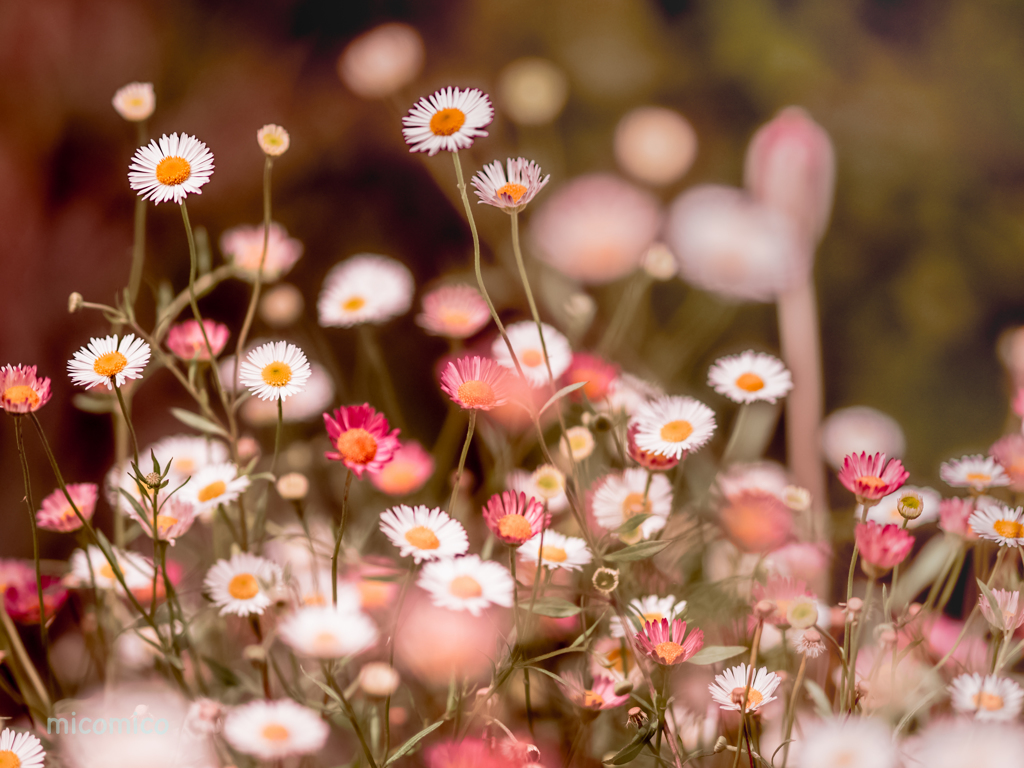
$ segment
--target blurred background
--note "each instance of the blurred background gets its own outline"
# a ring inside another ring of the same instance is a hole
[[[830,133],[838,159],[833,220],[817,254],[815,273],[821,318],[827,411],[850,405],[870,405],[897,418],[907,435],[906,463],[916,483],[938,485],[938,463],[966,452],[984,452],[1006,427],[1011,388],[997,351],[1000,335],[1024,320],[1024,6],[997,0],[852,0],[843,4],[805,0],[476,0],[196,2],[144,3],[127,0],[1,0],[0,5],[0,230],[6,292],[0,307],[2,363],[34,364],[54,381],[54,399],[41,414],[69,481],[101,481],[114,456],[109,417],[75,409],[65,363],[91,336],[110,332],[98,313],[66,314],[69,292],[109,304],[128,280],[134,198],[126,172],[136,145],[135,129],[110,107],[115,89],[134,80],[154,82],[158,104],[148,133],[187,132],[206,142],[217,160],[213,180],[189,201],[192,222],[206,230],[215,266],[223,259],[216,245],[225,229],[260,222],[262,158],[254,132],[271,121],[289,129],[292,149],[274,165],[274,216],[306,249],[288,278],[306,298],[305,320],[287,333],[319,359],[337,358],[336,404],[362,399],[354,335],[315,328],[315,302],[325,273],[341,259],[364,250],[393,256],[411,267],[420,289],[441,276],[470,270],[472,249],[448,156],[411,155],[402,141],[400,118],[418,98],[446,85],[479,87],[495,98],[497,113],[489,137],[462,155],[468,175],[486,162],[520,154],[537,160],[553,177],[534,207],[575,176],[596,171],[628,175],[615,151],[615,130],[627,112],[652,104],[683,114],[696,135],[696,159],[683,177],[659,184],[630,179],[666,205],[695,183],[742,184],[744,152],[753,132],[786,105],[801,105]],[[665,388],[706,398],[706,366],[724,352],[778,348],[774,304],[728,302],[674,280],[657,284],[614,356],[625,369],[643,375],[672,372]],[[380,329],[381,341],[407,414],[404,436],[432,445],[446,412],[431,369],[447,347],[415,327],[414,312]],[[418,30],[425,55],[409,83],[381,98],[365,98],[339,77],[339,56],[359,34],[393,20]],[[150,328],[159,284],[187,285],[188,249],[175,205],[149,206],[146,273],[139,314]],[[6,520],[3,555],[30,555],[14,438],[8,420],[0,428],[0,476]],[[144,444],[184,429],[167,414],[167,405],[188,405],[165,371],[147,380],[136,401],[139,441]],[[238,330],[250,289],[233,281],[202,302],[204,313]],[[480,210],[486,262],[496,269],[510,262],[504,214]],[[602,337],[627,279],[593,289],[597,315],[577,339],[584,347]],[[36,443],[31,440],[37,501],[54,487]],[[681,305],[703,322],[699,333],[674,335]],[[520,302],[514,281],[490,281],[502,307]],[[47,554],[64,557],[72,543],[43,533]],[[316,419],[297,429],[317,436],[323,428]],[[784,457],[780,428],[771,452]],[[554,274],[541,274],[541,284],[561,286]],[[258,320],[254,339],[274,333]]]

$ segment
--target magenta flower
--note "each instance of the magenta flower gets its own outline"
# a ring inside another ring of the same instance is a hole
[[[899,489],[909,479],[909,474],[898,459],[892,459],[886,465],[886,454],[877,453],[870,456],[864,452],[858,454],[850,454],[845,457],[843,467],[837,475],[846,488],[856,495],[858,503],[864,504],[868,501],[876,501]]]
[[[914,538],[909,532],[891,524],[883,526],[871,521],[859,524],[855,527],[855,538],[862,560],[877,568],[887,570],[902,562],[910,553],[914,544]]]
[[[36,411],[48,402],[51,396],[50,379],[46,377],[36,377],[36,366],[8,365],[0,369],[0,406],[7,412],[13,414],[23,414]]]
[[[323,413],[326,428],[330,439],[336,450],[332,452],[325,452],[325,457],[330,460],[341,461],[361,479],[364,472],[379,473],[392,458],[399,447],[398,429],[391,430],[387,419],[368,404],[356,406],[345,406],[335,410],[333,415]]]
[[[661,665],[673,665],[682,663],[690,659],[703,647],[704,641],[703,631],[695,628],[684,641],[687,623],[677,618],[670,623],[668,619],[663,619],[659,622],[645,622],[643,631],[636,634],[636,640],[641,650]]]
[[[457,405],[466,410],[483,410],[488,411],[505,404],[508,400],[509,395],[507,370],[490,359],[477,356],[467,356],[448,363],[441,376],[441,388]]]
[[[519,546],[540,532],[550,522],[550,515],[545,515],[543,502],[533,497],[528,498],[524,492],[506,491],[491,497],[483,509],[484,520],[488,527],[498,539],[511,546]]]

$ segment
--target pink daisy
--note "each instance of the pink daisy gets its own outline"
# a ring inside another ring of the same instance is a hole
[[[813,593],[808,588],[805,581],[789,577],[784,577],[772,575],[763,583],[755,582],[752,588],[752,601],[755,605],[762,601],[768,601],[774,604],[776,610],[764,618],[766,622],[775,625],[786,625],[788,609],[793,600],[799,597],[808,596],[813,597]]]
[[[66,532],[77,530],[83,526],[61,489],[57,489],[43,499],[41,509],[36,512],[37,525],[44,530]],[[92,483],[67,484],[68,492],[78,509],[86,520],[90,520],[93,515],[98,495],[98,486]]]
[[[461,358],[447,364],[441,376],[441,389],[460,407],[467,410],[490,410],[505,404],[508,400],[507,374],[504,368],[490,359],[474,356]]]
[[[876,501],[899,489],[908,480],[909,474],[898,459],[892,459],[886,465],[886,454],[876,453],[870,456],[866,452],[858,454],[850,454],[845,457],[843,467],[837,475],[846,488],[856,495],[858,503],[864,504],[868,501]]]
[[[914,546],[914,538],[909,532],[891,524],[883,526],[869,520],[869,522],[856,524],[855,537],[862,560],[877,568],[887,570],[906,559]]]
[[[365,470],[377,475],[392,458],[399,447],[398,435],[400,430],[396,429],[389,431],[390,427],[385,416],[376,412],[369,404],[356,406],[345,406],[334,411],[333,417],[327,413],[323,415],[329,438],[337,451],[324,453],[329,460],[341,461],[360,478]]]
[[[394,453],[392,459],[379,473],[371,475],[371,481],[378,490],[390,496],[405,496],[420,490],[434,473],[435,463],[432,455],[423,448],[421,444],[415,441],[401,442],[399,447]]]
[[[636,634],[636,641],[646,655],[663,665],[673,665],[682,663],[690,659],[703,647],[704,641],[703,630],[693,629],[684,641],[687,623],[679,619],[675,619],[670,623],[668,619],[663,619],[659,622],[645,622],[643,631]]]
[[[600,674],[595,676],[592,684],[589,688],[584,684],[582,676],[577,673],[570,672],[563,675],[562,679],[564,688],[569,699],[582,708],[596,711],[618,707],[630,698],[629,693],[619,695],[615,693],[615,688],[619,682],[610,676]]]
[[[11,619],[20,624],[31,625],[40,623],[40,611],[37,586],[34,573],[30,579],[16,584],[9,584],[3,594],[4,608]],[[43,593],[43,606],[48,624],[67,600],[68,591],[64,586],[60,577],[44,575],[42,579]]]
[[[585,386],[571,394],[576,401],[582,400],[581,392],[592,403],[597,403],[605,399],[611,384],[619,375],[619,367],[596,355],[585,353],[574,353],[570,364],[563,376],[564,385],[586,382]]]
[[[979,606],[984,617],[994,628],[1000,631],[1014,631],[1024,624],[1024,601],[1020,600],[1020,592],[998,589],[991,589],[999,610],[998,614],[994,612],[988,598],[983,594],[979,596]]]
[[[970,518],[975,510],[974,499],[955,497],[942,500],[939,507],[939,527],[945,531],[967,539],[978,539],[977,535],[970,526]]]
[[[48,402],[51,396],[50,379],[46,377],[36,377],[36,366],[8,365],[0,369],[0,404],[7,413],[20,414],[36,411]]]
[[[485,523],[498,539],[512,546],[518,546],[526,542],[548,525],[550,516],[545,514],[543,503],[534,497],[529,498],[522,492],[506,491],[491,497],[483,509]]]
[[[221,236],[220,245],[221,250],[234,266],[240,270],[244,279],[254,281],[263,259],[263,283],[273,283],[289,271],[303,254],[304,247],[301,242],[288,236],[287,230],[281,225],[275,222],[269,226],[265,260],[263,255],[264,243],[264,228],[262,224],[257,226],[241,225],[225,231]]]
[[[477,289],[469,285],[457,284],[442,286],[427,293],[422,300],[423,312],[416,317],[417,324],[429,333],[453,339],[464,339],[474,335],[487,325],[490,319],[489,308]]]
[[[197,360],[204,361],[209,361],[211,357],[198,322],[194,318],[174,325],[169,329],[166,342],[169,350],[178,358],[185,361]],[[203,319],[203,325],[214,357],[218,356],[224,348],[229,337],[230,333],[227,326],[210,319]]]

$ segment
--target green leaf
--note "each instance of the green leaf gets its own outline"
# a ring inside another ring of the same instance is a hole
[[[538,416],[543,414],[548,408],[560,399],[573,392],[585,386],[589,382],[578,382],[564,387],[554,394],[539,411]]]
[[[617,551],[610,554],[606,555],[604,559],[611,562],[628,562],[646,559],[652,557],[666,548],[671,544],[671,541],[652,540],[654,541],[644,541]]]
[[[831,703],[823,689],[814,681],[806,678],[803,685],[814,702],[819,715],[824,718],[831,718]]]
[[[226,439],[229,437],[226,431],[220,426],[200,415],[181,408],[171,408],[170,410],[172,415],[184,424],[204,433],[216,435]]]
[[[72,401],[75,407],[85,412],[100,414],[113,412],[116,408],[115,401],[109,398],[104,398],[80,393],[73,396]]]
[[[614,530],[614,533],[621,535],[625,535],[633,532],[637,529],[648,519],[653,516],[650,514],[640,514],[630,518],[620,526]]]
[[[708,665],[720,662],[734,657],[749,650],[746,646],[706,646],[689,659],[689,663],[699,665]]]
[[[649,742],[658,729],[659,725],[656,720],[651,719],[646,728],[640,730],[632,740],[624,747],[608,762],[612,765],[624,765],[634,760],[643,750],[647,742]]]
[[[579,613],[581,609],[579,606],[565,599],[556,597],[540,597],[535,602],[533,608],[533,613],[543,616],[554,618],[564,618],[573,616]]]
[[[211,657],[203,655],[202,659],[219,683],[225,687],[236,687],[240,685],[241,681],[237,674],[232,670]]]
[[[425,728],[410,738],[383,764],[383,768],[385,768],[414,749],[418,743],[428,735],[442,726],[446,721],[442,720]]]

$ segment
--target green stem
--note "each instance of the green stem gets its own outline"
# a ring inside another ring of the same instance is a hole
[[[400,593],[396,608],[394,622],[391,634],[388,640],[389,652],[389,666],[394,667],[395,645],[395,639],[397,635],[401,613],[408,590],[412,582],[416,567],[415,559],[410,558],[410,567]],[[382,762],[386,762],[390,747],[391,740],[390,727],[390,708],[392,695],[390,693],[385,697],[383,722],[384,734],[384,748]],[[457,725],[454,732],[458,732]]]
[[[277,404],[277,421],[275,437],[274,450],[273,458],[270,471],[271,475],[275,473],[280,449],[280,445],[283,422],[283,399],[278,397]]]
[[[337,534],[331,562],[332,594],[332,605],[336,607],[337,605],[338,560],[345,530],[347,514],[348,498],[353,476],[352,470],[347,470],[342,503],[341,518]]]
[[[469,413],[469,421],[466,439],[464,443],[448,507],[448,513],[449,517],[453,517],[454,505],[459,492],[466,459],[475,428],[477,413],[477,409],[471,409]]]
[[[785,717],[785,727],[783,741],[783,753],[782,768],[785,768],[788,760],[789,748],[789,743],[795,718],[796,705],[798,698],[799,692],[803,682],[806,669],[807,659],[807,655],[803,653],[794,686],[791,692]]]
[[[391,422],[404,429],[404,421],[399,403],[387,365],[374,331],[370,326],[364,324],[359,326],[359,335],[370,363],[380,383],[383,400]]]
[[[629,284],[621,301],[617,303],[614,313],[597,348],[600,353],[606,355],[612,354],[618,348],[619,338],[625,329],[629,328],[646,292],[647,287],[651,284],[652,280],[648,273],[641,268]]]
[[[746,425],[750,418],[751,410],[750,405],[745,403],[741,405],[736,417],[730,437],[726,447],[722,455],[721,463],[723,466],[729,464],[740,443],[740,437]]]
[[[115,391],[122,413],[124,420],[129,432],[133,451],[135,467],[137,471],[141,471],[139,464],[138,444],[135,432],[126,403],[120,388],[112,376],[111,383]],[[144,490],[140,486],[140,491]]]
[[[325,675],[329,685],[335,692],[341,704],[346,716],[350,721],[360,743],[366,758],[372,768],[377,768],[377,764],[374,759],[372,752],[367,742],[354,711],[344,692],[338,684],[334,677],[333,671],[328,669],[325,664]]]
[[[532,317],[537,327],[545,363],[551,381],[555,382],[551,367],[543,332],[543,327],[527,274],[519,242],[518,211],[513,210],[511,214],[511,234],[513,250],[522,284],[526,294]]]

